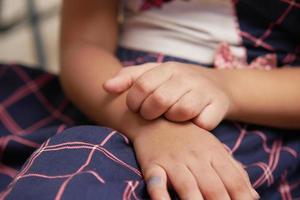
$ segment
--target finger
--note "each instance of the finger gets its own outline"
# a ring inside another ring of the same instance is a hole
[[[129,90],[126,101],[128,106],[132,111],[137,112],[145,99],[157,88],[163,83],[169,79],[172,75],[170,70],[166,67],[156,66],[158,67],[153,68],[142,75],[140,76]]]
[[[152,94],[148,96],[142,104],[141,107],[140,111],[141,115],[142,116],[146,119],[151,120],[156,118],[162,115],[186,93],[189,91],[189,87],[183,84],[179,81],[172,78],[160,85]]]
[[[167,188],[167,176],[165,170],[161,167],[157,165],[154,165],[150,167],[143,171],[144,177],[146,181],[147,187],[148,192],[151,198],[151,199],[156,200],[162,200],[160,199],[169,200],[170,198]]]
[[[120,70],[115,76],[108,80],[104,83],[103,87],[107,92],[112,93],[119,93],[123,92],[132,86],[135,81],[144,73],[160,64],[156,63],[148,63],[143,65],[135,66],[125,67]]]
[[[241,164],[237,161],[231,156],[229,156],[229,158],[237,169],[238,169],[240,173],[244,179],[248,187],[252,194],[252,195],[255,199],[259,199],[260,198],[259,195],[254,188],[253,188],[249,178],[248,174],[244,169]]]
[[[196,179],[201,192],[205,200],[230,200],[230,198],[228,192],[227,192],[225,187],[221,180],[213,168],[209,165],[202,165],[202,164],[198,162],[194,162],[189,165],[189,168],[192,173]]]
[[[232,162],[227,156],[219,156],[219,157],[215,159],[212,163],[212,165],[216,172],[219,176],[226,188],[232,200],[237,200],[241,199],[250,200],[256,199],[260,198],[257,196],[253,196],[252,191],[242,174],[240,172]]]
[[[171,121],[178,122],[180,122],[190,120],[194,118],[200,114],[204,107],[208,104],[210,100],[207,95],[201,94],[200,92],[196,92],[193,90],[187,93],[183,96],[165,113],[165,117]]]
[[[195,178],[187,167],[183,165],[171,165],[173,166],[165,167],[166,171],[166,172],[173,187],[181,199],[196,199],[203,200],[203,198],[201,194],[196,181]]]
[[[223,119],[228,109],[228,105],[223,103],[222,102],[217,100],[213,100],[211,103],[206,106],[203,110],[193,121],[193,123],[202,128],[206,130],[211,130],[215,128]]]

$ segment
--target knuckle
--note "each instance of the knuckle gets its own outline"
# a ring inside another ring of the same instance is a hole
[[[168,105],[168,100],[166,96],[159,93],[153,93],[152,97],[153,101],[156,105],[160,107],[164,107]]]
[[[182,118],[186,119],[194,117],[196,113],[196,111],[187,104],[181,104],[178,108],[178,116],[179,114]]]
[[[189,153],[190,157],[196,160],[200,159],[199,158],[199,152],[195,150],[190,150]]]
[[[135,87],[137,90],[143,93],[146,93],[151,92],[151,84],[146,81],[145,81],[142,79],[138,79],[136,82]]]
[[[179,163],[180,161],[180,153],[170,152],[168,156],[168,159],[174,163],[176,163],[173,165],[175,166],[179,165],[179,164],[175,164],[178,162]]]

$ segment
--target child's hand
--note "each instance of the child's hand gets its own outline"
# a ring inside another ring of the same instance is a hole
[[[111,93],[119,93],[129,89],[127,97],[127,104],[130,109],[135,112],[139,111],[142,117],[149,120],[155,119],[163,115],[171,121],[177,122],[181,122],[193,119],[193,122],[200,127],[210,131],[217,126],[229,112],[231,100],[228,90],[225,85],[226,81],[223,81],[221,76],[214,70],[189,64],[185,64],[173,62],[161,63],[150,63],[139,66],[128,67],[121,70],[116,76],[109,80],[104,84],[104,88]]]
[[[172,186],[181,199],[196,200],[206,199],[207,200],[248,200],[259,199],[259,197],[251,185],[247,174],[244,170],[228,153],[220,142],[210,133],[196,126],[192,123],[177,124],[163,120],[158,120],[144,127],[140,130],[137,130],[139,133],[133,141],[134,146],[140,166],[147,184],[148,191],[152,199],[157,200],[166,200],[170,199],[166,185]]]

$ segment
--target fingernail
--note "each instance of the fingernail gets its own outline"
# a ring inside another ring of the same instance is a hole
[[[152,176],[154,177],[149,178],[147,182],[148,186],[158,185],[162,183],[162,181],[161,177],[156,176]]]

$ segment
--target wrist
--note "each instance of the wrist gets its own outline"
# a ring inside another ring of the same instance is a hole
[[[238,111],[239,110],[238,105],[238,99],[243,97],[238,97],[236,94],[236,90],[238,86],[238,84],[236,81],[235,74],[234,70],[222,69],[212,69],[215,79],[220,88],[221,88],[228,98],[229,100],[229,106],[227,112],[225,116],[226,119],[234,119],[234,117]]]
[[[154,130],[161,129],[162,132],[167,131],[169,130],[170,126],[175,125],[177,124],[172,122],[171,122],[163,118],[159,118],[154,120],[146,120],[142,118],[139,114],[135,113],[128,109],[123,115],[120,119],[119,127],[120,132],[124,133],[133,143],[140,137],[145,133],[149,133],[149,130]]]
[[[135,139],[141,130],[139,130],[146,122],[142,119],[135,113],[128,109],[126,109],[120,118],[118,124],[116,128],[117,129],[122,133],[128,137],[133,143]]]
[[[135,113],[128,109],[126,105],[126,108],[123,113],[118,120],[117,127],[116,129],[118,130],[128,137],[132,142],[142,133],[145,128],[150,126],[154,124],[159,119],[150,121],[144,119],[137,113]]]

